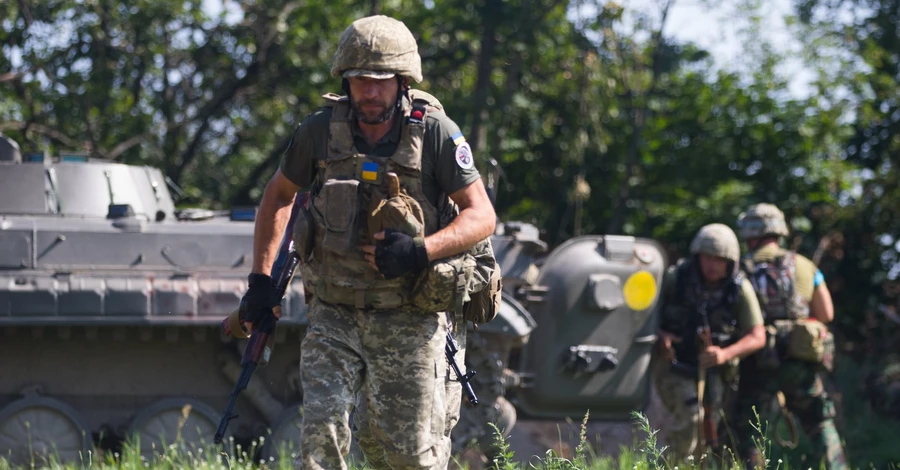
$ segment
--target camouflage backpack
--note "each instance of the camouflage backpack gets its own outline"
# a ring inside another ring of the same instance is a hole
[[[796,253],[790,252],[782,252],[771,262],[755,262],[749,258],[744,258],[744,269],[757,295],[766,324],[770,324],[776,320],[797,320],[807,318],[809,314],[809,304],[796,291],[795,287],[796,271]]]

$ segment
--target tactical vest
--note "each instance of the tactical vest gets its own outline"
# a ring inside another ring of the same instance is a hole
[[[401,110],[401,138],[396,150],[390,157],[378,157],[361,153],[355,148],[351,126],[353,117],[348,97],[331,94],[324,95],[326,106],[332,109],[326,155],[318,161],[318,174],[310,195],[309,210],[313,222],[312,251],[310,258],[299,266],[305,289],[327,302],[350,305],[360,308],[393,308],[408,304],[415,276],[408,275],[389,280],[384,279],[367,263],[361,246],[374,243],[369,234],[368,213],[387,196],[386,173],[392,172],[399,176],[401,189],[421,206],[425,236],[438,231],[438,209],[424,195],[421,180],[421,168],[426,116],[428,112],[440,109],[438,101],[424,92],[410,90],[410,103]],[[442,195],[448,210],[452,203],[446,195]]]
[[[698,329],[708,324],[714,345],[725,348],[738,340],[738,328],[736,310],[737,298],[743,278],[739,273],[726,280],[719,289],[706,289],[698,264],[693,258],[679,264],[676,268],[676,279],[675,292],[662,314],[663,329],[683,338],[681,342],[673,344],[677,360],[683,364],[697,365],[701,344],[697,336]]]
[[[766,325],[778,320],[797,320],[809,318],[809,302],[800,295],[795,289],[796,275],[796,253],[781,249],[773,261],[769,262],[755,262],[750,255],[744,258],[742,265],[757,295]]]

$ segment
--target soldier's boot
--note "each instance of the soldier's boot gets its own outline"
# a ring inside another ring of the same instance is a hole
[[[811,433],[810,438],[814,442],[816,459],[820,460],[824,457],[827,470],[846,470],[850,467],[848,467],[840,436],[837,430],[833,419],[826,419]]]

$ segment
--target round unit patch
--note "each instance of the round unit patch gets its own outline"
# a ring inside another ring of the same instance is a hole
[[[653,302],[656,297],[657,291],[657,286],[652,274],[646,271],[641,270],[631,275],[627,280],[623,288],[623,296],[628,307],[635,311],[641,311],[647,309]]]
[[[463,142],[456,147],[455,154],[455,158],[458,165],[463,169],[471,169],[474,165],[474,158],[470,147],[468,142]]]

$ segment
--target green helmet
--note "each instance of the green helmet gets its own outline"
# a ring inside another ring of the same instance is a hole
[[[726,225],[718,223],[706,225],[699,230],[692,242],[690,248],[690,253],[696,255],[701,253],[724,258],[737,263],[740,257],[740,249],[738,240],[733,230]]]
[[[739,216],[737,223],[738,230],[742,239],[758,238],[770,235],[785,236],[789,235],[789,233],[783,212],[774,205],[765,203],[760,203],[749,207],[747,211]]]
[[[337,77],[364,76],[381,79],[391,78],[395,75],[407,77],[417,82],[422,82],[421,62],[416,41],[409,29],[401,21],[382,15],[378,15],[357,19],[342,34],[334,57],[331,75]]]

